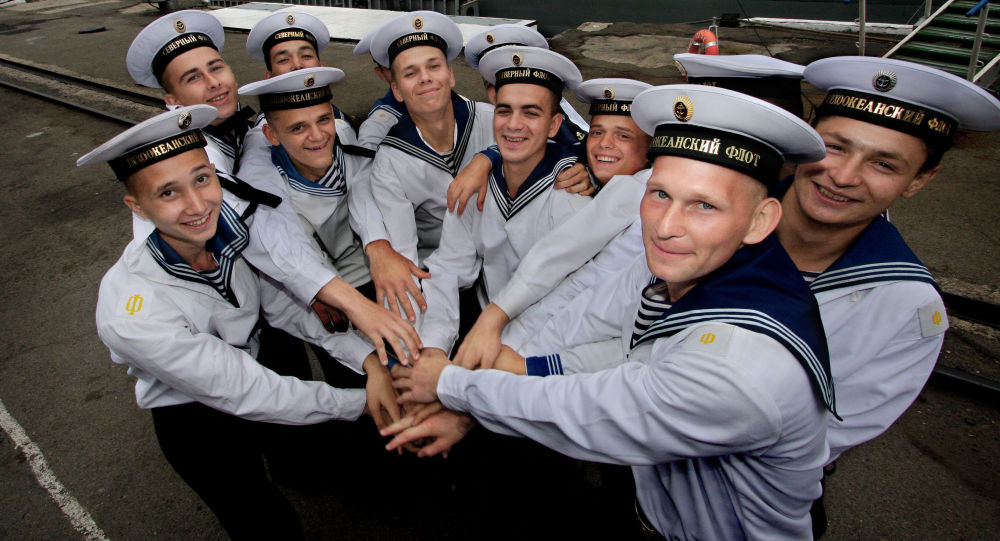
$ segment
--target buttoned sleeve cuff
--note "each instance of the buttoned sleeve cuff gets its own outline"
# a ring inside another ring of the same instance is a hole
[[[366,357],[375,351],[374,345],[355,330],[351,330],[346,332],[328,333],[322,341],[323,348],[332,356],[340,362],[360,374],[364,374],[363,363]]]
[[[542,296],[537,294],[532,286],[521,279],[519,274],[517,272],[504,287],[491,301],[499,307],[508,317],[512,319],[519,315]]]
[[[363,413],[366,405],[367,397],[365,389],[338,389],[332,389],[340,395],[339,407],[341,415],[335,415],[336,418],[353,421],[359,419]]]
[[[530,356],[525,359],[526,371],[527,375],[532,376],[538,376],[559,375],[563,374],[561,358],[559,354],[553,354],[542,356]]]
[[[467,379],[472,372],[456,365],[450,365],[445,367],[440,376],[436,390],[439,399],[446,408],[458,411],[468,411],[468,402],[466,396],[465,390],[468,386]]]

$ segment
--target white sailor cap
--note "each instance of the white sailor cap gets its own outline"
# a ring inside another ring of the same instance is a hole
[[[160,88],[159,78],[171,60],[183,53],[195,48],[205,46],[221,51],[225,41],[224,30],[219,20],[206,12],[195,10],[182,10],[162,16],[143,28],[130,45],[126,57],[126,62],[129,73],[138,84],[149,87]]]
[[[546,39],[536,29],[518,24],[500,24],[488,28],[471,37],[465,45],[465,57],[468,64],[475,69],[478,67],[481,57],[487,53],[497,48],[510,45],[535,47],[548,49],[549,45]]]
[[[377,35],[380,30],[392,22],[392,20],[388,20],[366,33],[359,41],[353,50],[353,54],[356,55],[372,54],[371,47],[372,39]],[[387,68],[389,67],[388,65],[379,63],[380,66]],[[373,57],[373,59],[378,63],[378,60]]]
[[[674,55],[674,62],[681,74],[686,76],[688,83],[721,87],[737,91],[770,101],[801,117],[804,113],[801,96],[801,81],[805,67],[801,65],[762,55],[709,55],[683,53]]]
[[[191,106],[180,107],[154,116],[130,128],[109,140],[78,159],[76,165],[81,166],[93,163],[108,162],[118,179],[123,181],[132,174],[150,165],[188,151],[206,146],[206,141],[201,129],[216,119],[219,111],[210,105],[199,104]]]
[[[631,115],[632,102],[639,93],[653,87],[650,84],[631,79],[617,78],[598,78],[582,82],[576,89],[576,95],[582,102],[590,104],[589,114],[593,116],[600,115]]]
[[[582,76],[576,65],[566,57],[551,50],[535,47],[515,47],[496,49],[483,55],[479,63],[479,70],[483,78],[498,89],[504,85],[512,83],[523,83],[541,85],[560,95],[564,89],[575,90],[582,80]]]
[[[329,67],[312,67],[291,72],[245,85],[238,90],[240,95],[258,95],[261,111],[281,110],[303,108],[328,102],[332,99],[331,84],[338,82],[344,78],[344,72],[340,69]]]
[[[269,52],[273,46],[280,42],[296,40],[303,40],[312,44],[318,53],[329,44],[330,39],[329,32],[325,24],[318,18],[310,14],[286,8],[275,12],[263,18],[253,26],[247,38],[246,46],[249,55],[253,58],[267,62],[269,61]]]
[[[369,41],[369,51],[377,63],[383,66],[391,66],[392,60],[401,52],[416,46],[432,46],[441,49],[449,61],[453,60],[462,49],[463,41],[461,30],[448,16],[432,11],[413,11],[397,17],[380,26]]]
[[[918,137],[932,145],[949,146],[957,128],[986,131],[1000,129],[1000,101],[978,86],[961,78],[937,69],[899,60],[875,57],[847,56],[822,59],[809,64],[805,70],[805,78],[812,85],[828,93],[817,111],[817,116],[843,116],[879,125]]]
[[[752,54],[738,55],[708,55],[688,53],[674,54],[674,62],[683,75],[689,78],[754,78],[781,77],[802,79],[805,66],[785,61],[769,56]]]
[[[801,119],[777,106],[736,91],[709,86],[682,84],[653,87],[639,94],[633,102],[632,117],[641,129],[652,136],[648,155],[651,161],[661,155],[675,155],[724,166],[748,175],[760,181],[770,189],[775,187],[783,162],[799,163],[819,161],[826,156],[825,144],[820,135]]]

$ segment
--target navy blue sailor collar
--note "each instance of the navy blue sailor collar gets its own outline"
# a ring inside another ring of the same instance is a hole
[[[673,335],[695,325],[710,322],[732,324],[773,338],[793,354],[810,376],[814,389],[827,408],[836,416],[834,388],[830,368],[828,347],[817,301],[790,258],[773,234],[760,243],[739,248],[726,264],[699,280],[698,284],[676,302],[670,305],[639,335],[632,336],[632,349],[644,342]],[[656,280],[642,292],[644,297],[660,282]]]
[[[239,302],[231,286],[232,275],[235,263],[249,243],[249,230],[236,211],[223,201],[220,207],[217,230],[215,236],[209,240],[206,247],[216,257],[217,269],[209,272],[199,272],[183,259],[160,235],[155,229],[146,239],[146,247],[159,266],[170,275],[183,280],[208,285],[214,289],[226,301],[238,308]]]
[[[932,275],[907,245],[898,231],[884,216],[878,216],[864,229],[837,260],[810,283],[810,288],[814,294],[827,291],[876,283],[903,281],[907,280],[925,282],[940,290]],[[774,192],[780,200],[790,187],[793,180],[791,176],[781,182]]]
[[[550,141],[546,143],[545,152],[541,160],[532,171],[527,178],[519,187],[515,198],[510,197],[503,171],[502,159],[495,161],[491,170],[488,184],[491,193],[505,219],[508,220],[533,200],[540,194],[551,188],[556,178],[562,171],[576,163],[578,159],[574,151],[561,144]]]
[[[561,107],[560,111],[563,116],[561,125],[554,138],[555,141],[571,148],[581,162],[587,160],[586,149],[586,140],[589,133],[573,123],[570,117]]]
[[[271,160],[273,164],[292,189],[307,194],[322,197],[333,197],[342,196],[347,193],[347,185],[345,177],[346,164],[343,150],[337,140],[334,145],[333,154],[334,158],[330,167],[317,182],[308,180],[298,172],[286,150],[280,145],[271,147]]]
[[[448,173],[452,176],[457,175],[475,125],[475,102],[464,97],[452,91],[451,97],[457,128],[457,138],[451,155],[452,159],[448,160],[435,150],[427,145],[420,135],[414,122],[405,107],[400,111],[400,120],[388,132],[382,143],[400,150]]]
[[[209,125],[202,128],[202,132],[215,143],[222,153],[233,160],[234,166],[233,174],[238,172],[240,154],[242,145],[247,132],[256,122],[256,113],[252,108],[239,105],[237,111],[230,117],[218,125]]]

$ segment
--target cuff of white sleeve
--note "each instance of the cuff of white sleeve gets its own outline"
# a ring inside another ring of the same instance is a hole
[[[458,411],[467,411],[468,408],[464,390],[467,388],[466,379],[472,372],[456,365],[450,365],[445,367],[440,376],[436,391],[441,402],[446,408]]]
[[[354,330],[349,330],[345,332],[329,333],[324,337],[322,345],[329,354],[343,364],[359,374],[364,374],[363,364],[366,357],[375,351],[371,342]]]
[[[367,395],[365,389],[345,389],[337,388],[336,392],[341,393],[341,402],[343,405],[341,419],[349,421],[353,421],[359,419],[364,412],[367,400]]]
[[[489,299],[496,305],[512,320],[519,315],[538,299],[531,300],[523,293],[534,290],[529,285],[525,283],[515,274],[494,299]]]

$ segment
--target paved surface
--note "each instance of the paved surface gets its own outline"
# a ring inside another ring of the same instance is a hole
[[[0,88],[4,204],[0,209],[0,271],[5,278],[0,310],[0,402],[42,452],[50,471],[80,506],[57,505],[36,478],[40,457],[17,450],[7,434],[0,434],[0,539],[72,539],[81,537],[65,512],[87,514],[109,539],[213,539],[225,537],[211,514],[170,469],[158,450],[148,414],[135,406],[132,379],[110,361],[94,330],[93,315],[98,281],[129,240],[129,217],[107,167],[75,168],[75,158],[120,131],[122,127]],[[997,406],[933,384],[887,434],[845,455],[827,484],[830,524],[827,539],[993,539],[1000,528],[1000,414]],[[369,479],[354,463],[345,469],[310,456],[316,472],[310,485],[287,490],[312,539],[422,539],[553,538],[553,532],[584,539],[616,527],[596,502],[577,498],[594,476],[586,469],[580,483],[540,476],[484,476],[485,471],[531,470],[515,458],[502,465],[477,462],[475,442],[455,450],[458,466],[423,465],[424,476],[379,475]],[[944,283],[997,302],[998,275],[998,134],[962,138],[945,159],[945,171],[923,193],[893,209],[893,218],[918,253]],[[133,36],[158,14],[142,2],[112,1],[75,4],[53,0],[26,4],[34,11],[0,11],[0,52],[132,87],[124,67],[124,53]],[[575,59],[586,76],[632,76],[656,83],[680,81],[668,56],[684,48],[697,26],[617,24],[594,32],[568,31],[553,41],[554,47]],[[799,62],[852,51],[852,39],[727,28],[722,35],[723,52],[759,52],[762,39],[780,57]],[[350,56],[351,44],[333,43],[323,59],[347,71],[348,79],[334,91],[336,104],[359,117],[385,89],[370,70],[370,59]],[[999,379],[996,338],[966,324],[947,338],[940,362]],[[229,33],[225,51],[240,81],[248,82],[262,75],[262,68],[245,57],[245,35]],[[521,497],[551,493],[581,505],[546,515],[523,510]],[[460,60],[455,66],[460,93],[481,98],[478,76]],[[107,32],[79,35],[78,30],[104,25]],[[470,481],[483,478],[493,495]]]

